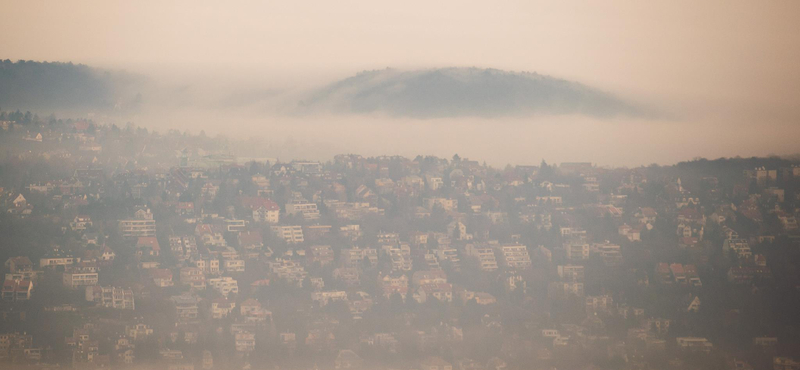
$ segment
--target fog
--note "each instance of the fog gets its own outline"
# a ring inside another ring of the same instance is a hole
[[[553,1],[549,0],[266,1],[156,0],[0,0],[0,276],[0,369],[323,370],[426,370],[683,369],[800,370],[800,0]]]
[[[83,63],[109,70],[124,70],[145,76],[152,86],[143,93],[144,105],[136,113],[90,112],[114,122],[132,122],[154,129],[181,129],[307,146],[302,155],[325,157],[340,151],[368,154],[462,153],[495,163],[588,160],[604,165],[666,164],[699,156],[790,154],[797,153],[800,85],[799,2],[672,2],[660,4],[508,2],[488,10],[478,2],[409,3],[388,7],[362,2],[218,5],[208,2],[146,2],[139,4],[87,3],[79,2],[11,2],[4,9],[8,15],[0,27],[2,58]],[[658,117],[597,117],[569,114],[535,114],[519,117],[409,119],[382,112],[297,115],[296,105],[311,92],[364,71],[388,68],[411,70],[449,67],[475,67],[517,72],[534,72],[583,84],[659,112]]]
[[[691,119],[595,118],[577,115],[488,118],[453,118],[419,119],[391,117],[384,114],[356,114],[303,115],[275,113],[264,107],[198,109],[191,107],[146,111],[133,118],[134,122],[161,131],[176,129],[242,139],[257,139],[271,145],[264,154],[271,157],[327,160],[336,154],[355,153],[366,155],[401,155],[413,157],[421,153],[449,157],[454,154],[484,160],[495,167],[510,164],[537,164],[543,159],[554,162],[589,161],[600,165],[633,166],[653,164],[669,164],[698,157],[710,158],[777,154],[782,155],[795,154],[798,149],[796,139],[800,134],[799,125],[774,123],[771,130],[766,130],[760,125],[710,116],[702,117],[706,122]],[[719,129],[724,121],[726,127],[735,129]]]

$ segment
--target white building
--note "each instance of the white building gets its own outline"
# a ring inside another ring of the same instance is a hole
[[[231,277],[220,277],[216,278],[212,278],[207,280],[208,285],[212,288],[217,291],[221,294],[226,297],[231,293],[237,294],[239,292],[237,279],[236,280]]]

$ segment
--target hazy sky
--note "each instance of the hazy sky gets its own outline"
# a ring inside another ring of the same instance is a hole
[[[103,67],[187,72],[224,71],[233,79],[255,72],[267,79],[329,81],[360,70],[391,67],[473,66],[539,72],[575,80],[668,108],[683,120],[717,128],[763,124],[773,131],[787,127],[794,134],[800,121],[800,1],[619,1],[521,1],[517,2],[453,1],[230,1],[1,1],[3,17],[0,28],[0,58],[82,62]],[[760,152],[769,152],[770,147],[759,147]]]

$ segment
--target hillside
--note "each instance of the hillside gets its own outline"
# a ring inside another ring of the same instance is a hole
[[[95,110],[103,110],[133,106],[141,97],[137,97],[136,86],[141,81],[141,77],[123,72],[111,72],[79,64],[50,62],[18,61],[2,60],[0,64],[0,107],[11,109],[50,111],[88,109]]]
[[[364,72],[329,85],[310,94],[299,106],[302,111],[328,111],[340,113],[361,113],[382,112],[390,115],[423,118],[474,116],[491,117],[528,115],[535,114],[578,114],[603,117],[618,115],[640,115],[644,113],[643,109],[610,94],[579,83],[534,73],[509,72],[493,69],[465,68],[445,68],[410,71],[391,69]]]

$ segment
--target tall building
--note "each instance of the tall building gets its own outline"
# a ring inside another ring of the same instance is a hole
[[[156,234],[156,223],[149,209],[139,209],[134,215],[133,219],[123,220],[119,220],[119,227],[123,237],[154,237]]]

